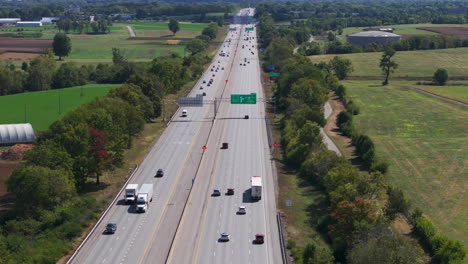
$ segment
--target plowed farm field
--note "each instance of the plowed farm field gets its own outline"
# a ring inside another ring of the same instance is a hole
[[[461,39],[468,39],[468,27],[423,27],[419,28],[416,29],[418,29],[433,32],[442,34],[455,36],[460,38]]]
[[[38,53],[36,54],[45,53],[46,49],[52,48],[52,40],[36,39],[11,38],[0,38],[0,54],[8,52],[13,53]]]

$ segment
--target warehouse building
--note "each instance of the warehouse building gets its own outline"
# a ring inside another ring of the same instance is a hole
[[[382,31],[363,31],[365,32],[354,33],[356,34],[347,35],[347,38],[348,42],[354,45],[367,45],[371,43],[375,43],[383,45],[383,44],[391,42],[398,42],[401,40],[401,36],[396,34]]]
[[[42,22],[38,21],[20,21],[16,23],[16,26],[31,27],[42,27]]]
[[[14,25],[18,22],[22,20],[19,18],[0,18],[0,25]]]
[[[30,123],[25,123],[23,124],[10,124],[0,125],[0,146],[4,146],[18,144],[33,143],[36,137],[35,136],[34,131]]]

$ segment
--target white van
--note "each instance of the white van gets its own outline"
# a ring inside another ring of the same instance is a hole
[[[187,117],[187,111],[188,110],[184,109],[182,111],[182,117]]]

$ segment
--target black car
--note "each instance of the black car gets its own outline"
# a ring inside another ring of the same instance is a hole
[[[115,233],[117,228],[117,224],[113,223],[108,223],[106,227],[105,232],[109,234],[113,234]]]
[[[203,80],[203,84],[207,83],[206,82],[206,80]]]
[[[220,196],[221,194],[220,190],[218,189],[214,189],[213,194],[212,192],[212,196]]]
[[[156,174],[155,177],[163,177],[164,176],[164,172],[163,169],[158,169]]]

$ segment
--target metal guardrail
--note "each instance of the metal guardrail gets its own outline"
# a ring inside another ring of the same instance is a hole
[[[130,176],[124,184],[118,193],[106,209],[99,219],[85,238],[80,244],[78,248],[75,250],[73,254],[66,263],[66,264],[70,264],[73,260],[76,255],[87,241],[92,234],[93,234],[97,227],[106,215],[112,206],[120,196],[120,195],[127,185],[128,183],[133,177],[139,166],[140,165],[136,164],[135,168]]]
[[[283,234],[281,218],[281,213],[279,212],[277,212],[277,220],[279,235],[280,244],[282,259],[283,264],[288,264],[287,254],[286,247]]]

